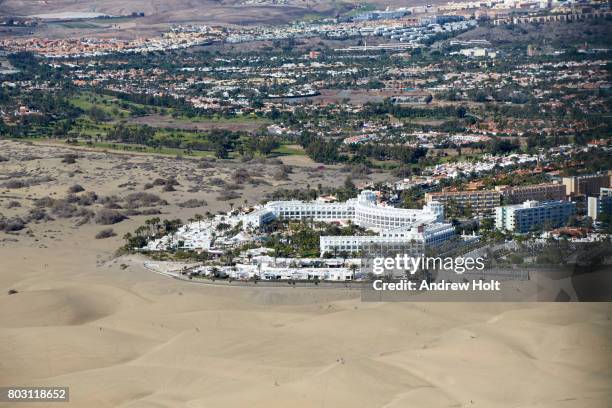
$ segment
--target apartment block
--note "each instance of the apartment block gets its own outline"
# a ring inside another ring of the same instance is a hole
[[[575,204],[571,202],[559,200],[560,201],[550,201],[544,202],[530,201],[520,204],[503,206],[495,208],[495,224],[497,229],[511,231],[521,233],[525,233],[542,228],[556,228],[566,225],[569,219],[575,212]]]
[[[442,203],[446,207],[452,204],[462,209],[471,208],[473,212],[480,214],[490,213],[501,204],[501,193],[494,190],[480,190],[478,191],[439,192],[426,193],[425,196],[426,204],[435,201]]]
[[[603,215],[606,215],[607,219],[612,219],[612,188],[601,188],[600,191],[599,197],[588,197],[587,210],[588,211],[587,215],[596,221],[602,218]]]
[[[543,184],[519,186],[496,186],[495,190],[501,193],[504,204],[519,204],[528,201],[541,201],[564,200],[566,195],[566,189],[565,185],[557,183],[543,183]]]
[[[606,173],[597,173],[599,174],[584,175],[568,177],[563,177],[563,184],[566,188],[566,195],[584,195],[588,197],[591,196],[598,196],[601,188],[610,188],[610,175]]]

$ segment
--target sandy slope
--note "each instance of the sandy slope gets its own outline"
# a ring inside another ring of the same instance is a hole
[[[139,262],[111,257],[121,238],[91,239],[100,226],[87,224],[76,229],[70,220],[28,225],[33,234],[2,235],[0,245],[0,384],[63,385],[71,387],[72,407],[522,407],[606,407],[610,405],[611,364],[610,339],[612,335],[609,304],[523,304],[361,303],[354,292],[320,289],[214,287],[177,281],[144,270]],[[103,182],[77,173],[68,182],[96,183],[97,190],[111,192],[124,176]],[[119,233],[132,229],[142,221],[137,217],[114,226]],[[12,190],[4,195],[21,196],[43,194],[33,186],[28,192]],[[57,167],[57,158],[38,159],[36,166],[48,172],[49,160]],[[104,160],[91,165],[106,168]],[[8,289],[17,289],[18,294],[8,295]],[[65,192],[65,184],[55,188]]]
[[[15,295],[2,295],[0,350],[1,362],[0,383],[70,385],[74,406],[296,406],[300,407],[409,406],[539,406],[604,407],[609,402],[610,360],[610,332],[609,305],[577,304],[363,304],[340,291],[327,290],[219,288],[176,281],[141,270],[137,263],[121,271],[116,264],[96,266],[95,257],[57,257],[51,247],[39,253],[57,273],[52,281],[33,271],[23,271],[11,285],[21,292]]]

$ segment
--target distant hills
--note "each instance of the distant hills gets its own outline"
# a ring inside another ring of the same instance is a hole
[[[0,0],[0,16],[16,16],[55,15],[82,17],[84,15],[94,15],[129,16],[135,13],[144,13],[146,21],[139,23],[174,23],[189,22],[241,24],[274,23],[282,23],[312,15],[333,16],[349,11],[366,2],[355,0],[193,0]],[[381,9],[412,6],[426,4],[436,4],[446,2],[442,0],[413,0],[409,1],[393,0],[389,1],[373,0],[366,3],[370,6],[374,6]]]
[[[81,18],[85,15],[92,16],[96,14],[115,16],[129,16],[135,13],[143,13],[149,23],[166,23],[197,21],[212,23],[246,24],[284,22],[296,19],[308,14],[331,14],[349,11],[354,5],[347,2],[299,0],[161,0],[36,0],[0,0],[0,16],[11,16],[60,15],[64,18],[68,17]],[[273,4],[281,2],[285,4]]]

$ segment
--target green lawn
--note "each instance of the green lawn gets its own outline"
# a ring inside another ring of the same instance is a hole
[[[247,115],[237,115],[230,118],[222,117],[216,115],[212,116],[197,116],[191,117],[183,116],[179,116],[172,119],[187,121],[193,123],[205,123],[224,124],[247,123],[257,123],[263,125],[272,123],[270,120],[256,116],[256,115],[249,114]]]
[[[148,146],[133,144],[127,144],[115,142],[89,141],[79,140],[74,145],[85,147],[113,151],[158,154],[173,156],[180,155],[191,157],[214,157],[214,152],[206,150],[188,150],[180,148],[170,148],[168,147],[156,148]],[[293,147],[290,145],[282,145],[272,152],[272,156],[277,155],[287,156],[290,155],[305,155],[305,152],[301,149]],[[65,142],[65,139],[40,138],[37,140],[52,142]],[[238,152],[230,152],[230,158],[235,158],[239,157]]]
[[[273,154],[282,155],[304,155],[306,154],[304,150],[300,148],[292,147],[292,145],[281,145],[280,147],[276,149],[272,152]]]
[[[215,152],[209,151],[193,151],[187,152],[187,150],[178,148],[157,148],[140,145],[105,142],[92,142],[78,141],[76,145],[84,147],[124,152],[126,151],[130,152],[143,153],[158,154],[174,156],[181,155],[195,157],[213,157]]]
[[[83,92],[70,99],[71,104],[86,111],[90,110],[91,108],[96,107],[104,111],[108,116],[114,120],[130,117],[131,111],[125,107],[130,107],[144,109],[150,106],[119,99],[111,96],[89,92]]]
[[[98,108],[105,112],[110,118],[116,119],[129,116],[130,112],[129,110],[121,108],[119,101],[111,97],[96,95],[88,93],[84,93],[70,99],[71,104],[85,111],[88,111],[94,107]]]

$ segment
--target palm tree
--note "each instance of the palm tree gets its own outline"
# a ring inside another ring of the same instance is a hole
[[[356,270],[358,269],[358,266],[356,264],[352,264],[349,266],[349,270],[350,270],[352,274],[352,278],[354,278]]]
[[[128,247],[130,246],[130,242],[132,238],[132,234],[128,232],[123,237],[123,238],[126,242],[126,247]]]
[[[149,229],[145,226],[139,226],[135,231],[136,236],[141,237],[139,236],[146,235],[146,231]]]
[[[194,216],[194,220],[198,222],[198,228],[201,229],[201,222],[204,218],[204,216],[200,214],[195,214]]]

